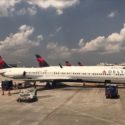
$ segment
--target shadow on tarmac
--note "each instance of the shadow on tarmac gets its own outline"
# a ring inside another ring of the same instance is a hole
[[[38,96],[39,99],[50,98],[54,96],[51,95],[45,95],[41,96]]]
[[[47,90],[58,89],[63,88],[70,87],[70,86],[63,83],[57,83],[59,84],[55,84],[57,85],[53,87],[49,87],[45,85],[46,86],[42,86],[42,88],[38,88],[37,91]]]
[[[89,88],[87,89],[96,88],[105,88],[105,85],[104,84],[96,83],[98,84],[93,83],[95,84],[92,83],[88,84],[90,83],[85,84],[81,83],[81,85],[68,85],[65,83],[58,83],[56,86],[52,87],[50,87],[42,86],[42,88],[38,88],[38,91],[47,90],[59,89],[66,90],[82,89],[84,90],[84,88],[86,89]],[[118,84],[118,89],[125,89],[125,84]]]

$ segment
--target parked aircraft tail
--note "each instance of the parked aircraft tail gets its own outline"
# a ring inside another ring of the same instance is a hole
[[[0,69],[9,68],[10,68],[12,67],[8,65],[0,55]]]
[[[44,58],[37,54],[36,53],[36,57],[40,67],[48,67],[49,65],[45,60]]]
[[[69,61],[65,61],[65,65],[68,66],[72,66],[70,62]]]
[[[80,66],[82,66],[84,65],[80,62],[78,62],[79,67]]]

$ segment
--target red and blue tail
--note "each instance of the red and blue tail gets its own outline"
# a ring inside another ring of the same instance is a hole
[[[38,62],[40,67],[48,67],[49,65],[45,60],[44,58],[37,54],[36,53],[36,58]]]
[[[0,57],[0,69],[9,68],[11,68],[11,66],[10,66],[5,62],[1,56]]]
[[[70,62],[69,61],[65,61],[65,65],[68,66],[72,66]]]

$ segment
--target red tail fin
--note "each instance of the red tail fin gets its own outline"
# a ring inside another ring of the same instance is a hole
[[[40,67],[48,67],[49,65],[45,60],[44,58],[37,54],[36,57]]]
[[[10,66],[6,64],[6,63],[0,55],[0,69],[9,68],[10,68]]]
[[[82,66],[84,65],[80,62],[78,62],[79,67],[80,66]]]
[[[70,62],[69,61],[65,61],[65,65],[68,66],[72,66]]]

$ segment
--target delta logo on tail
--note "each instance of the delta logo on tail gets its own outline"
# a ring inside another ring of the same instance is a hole
[[[10,68],[12,67],[6,64],[6,63],[0,55],[0,69],[9,68]]]
[[[70,62],[69,61],[65,61],[65,65],[68,66],[72,66]]]
[[[38,62],[40,67],[48,67],[49,65],[45,60],[44,58],[37,54],[36,53],[36,58]]]

